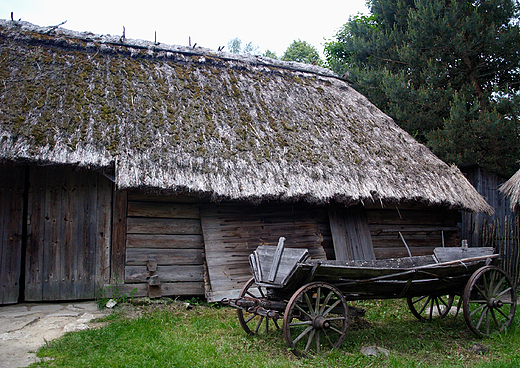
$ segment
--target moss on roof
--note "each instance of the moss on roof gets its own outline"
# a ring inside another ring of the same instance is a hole
[[[295,63],[287,63],[251,56],[236,56],[225,53],[134,41],[58,29],[54,31],[22,22],[0,21],[0,120],[0,159],[12,161],[23,160],[101,167],[115,165],[117,185],[122,188],[150,187],[175,191],[179,189],[201,192],[232,199],[303,199],[313,202],[326,202],[333,199],[349,202],[370,201],[420,201],[479,211],[491,209],[456,168],[448,166],[401,129],[364,97],[326,69]]]

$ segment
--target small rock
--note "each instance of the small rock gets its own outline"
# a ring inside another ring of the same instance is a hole
[[[489,350],[489,348],[483,344],[475,343],[471,346],[470,351],[475,354],[482,355],[486,354]]]
[[[191,304],[189,302],[185,302],[184,305],[186,310],[189,310],[193,308]]]
[[[368,347],[366,347],[362,348],[361,353],[366,356],[380,356],[378,355],[385,356],[389,356],[389,351],[386,349],[380,347],[370,346]]]
[[[117,302],[115,300],[111,299],[106,303],[106,308],[110,309],[114,308],[117,304]]]
[[[66,325],[63,327],[64,332],[68,332],[81,330],[88,329],[88,327],[86,324],[80,323],[81,324],[74,323],[70,323]]]

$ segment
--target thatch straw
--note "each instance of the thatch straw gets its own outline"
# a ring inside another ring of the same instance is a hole
[[[513,175],[510,179],[500,186],[499,190],[506,195],[510,197],[510,205],[512,210],[520,211],[520,170]]]
[[[256,201],[268,199],[295,200],[323,203],[333,200],[348,203],[364,201],[385,202],[421,201],[428,204],[478,211],[493,211],[456,167],[448,166],[410,136],[366,99],[327,69],[296,63],[287,63],[254,56],[239,56],[210,50],[171,46],[63,30],[51,30],[26,23],[2,21],[0,25],[0,78],[2,82],[0,96],[0,159],[7,161],[23,160],[94,167],[114,166],[118,188],[155,188],[174,192],[179,190],[208,193],[217,198]]]

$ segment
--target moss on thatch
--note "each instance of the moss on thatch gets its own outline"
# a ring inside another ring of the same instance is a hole
[[[0,77],[3,87],[0,97],[0,159],[13,161],[26,160],[100,167],[115,165],[117,185],[121,188],[153,188],[175,191],[180,189],[211,194],[219,198],[257,200],[270,199],[299,200],[324,203],[333,199],[345,202],[373,201],[384,202],[418,201],[477,211],[491,211],[489,206],[455,167],[448,166],[410,136],[366,99],[326,69],[302,64],[281,62],[254,56],[240,56],[207,50],[155,44],[143,41],[121,40],[115,37],[38,27],[27,23],[2,21],[0,25]]]

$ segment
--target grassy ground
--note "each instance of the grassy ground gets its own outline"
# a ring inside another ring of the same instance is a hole
[[[45,361],[32,367],[247,367],[334,367],[338,366],[363,367],[520,367],[520,319],[518,315],[509,331],[484,339],[475,338],[468,330],[461,315],[427,323],[418,322],[410,313],[404,300],[373,301],[354,303],[367,310],[366,318],[354,320],[341,349],[310,358],[298,359],[286,348],[282,332],[278,331],[263,338],[247,336],[238,323],[235,310],[230,308],[198,305],[188,311],[182,302],[158,303],[145,306],[130,305],[115,310],[113,314],[106,318],[102,328],[69,333],[59,339],[50,342],[37,353]],[[367,357],[360,352],[362,348],[369,346],[381,347],[389,351],[389,356]],[[472,352],[475,343],[484,348],[484,353]]]

